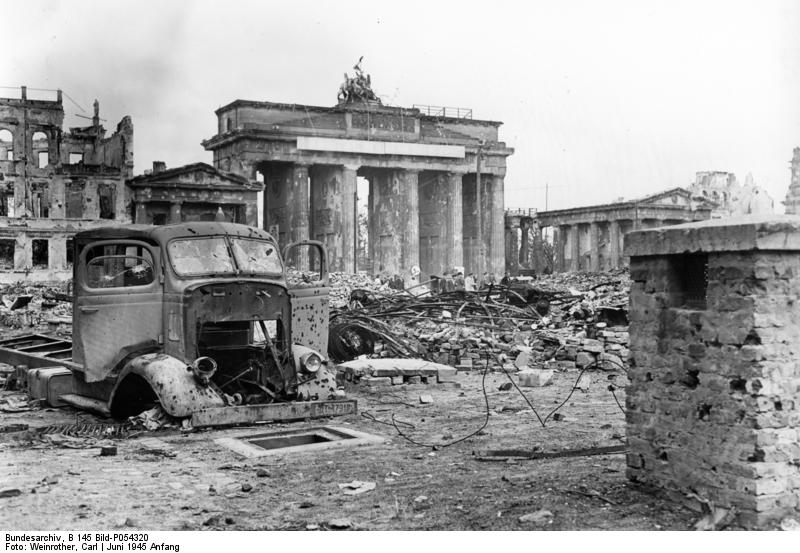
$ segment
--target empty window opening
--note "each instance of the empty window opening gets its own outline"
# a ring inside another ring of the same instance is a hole
[[[84,154],[80,152],[70,152],[69,155],[69,164],[73,165],[75,164],[79,164],[84,162]]]
[[[6,184],[4,185],[0,185],[0,216],[13,217],[14,215],[14,192],[12,184]]]
[[[115,189],[112,185],[103,184],[98,187],[98,192],[100,208],[100,219],[115,219],[115,200],[116,196]]]
[[[167,214],[165,213],[154,213],[152,216],[152,224],[155,225],[166,225],[167,221]]]
[[[34,269],[43,269],[48,267],[49,261],[49,241],[46,239],[34,239],[32,242],[32,265]]]
[[[37,156],[38,168],[45,168],[49,163],[49,143],[47,135],[43,132],[34,132],[32,139],[32,151],[36,153]]]
[[[82,183],[71,183],[66,187],[65,196],[65,217],[71,219],[78,219],[82,218],[83,208],[84,187]]]
[[[74,238],[67,238],[66,243],[66,250],[65,252],[66,262],[68,266],[72,266],[74,262]]]
[[[32,185],[31,192],[31,210],[34,217],[47,218],[49,217],[49,208],[50,204],[49,187],[47,183],[36,183]]]
[[[679,305],[691,309],[702,310],[706,309],[707,303],[708,269],[708,256],[704,254],[671,255],[672,271],[676,275],[677,293],[679,297]]]
[[[10,161],[14,159],[13,144],[13,136],[11,132],[7,129],[0,129],[0,160],[6,160]]]
[[[0,239],[0,269],[5,270],[13,269],[14,265],[15,239]]]

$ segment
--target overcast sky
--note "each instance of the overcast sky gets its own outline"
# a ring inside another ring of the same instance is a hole
[[[162,159],[170,167],[212,158],[199,144],[216,133],[215,109],[238,98],[332,106],[343,75],[362,54],[375,91],[390,105],[430,104],[472,108],[476,118],[504,121],[500,138],[517,151],[509,160],[506,187],[506,206],[545,208],[545,184],[550,184],[549,209],[609,202],[621,196],[629,199],[675,186],[688,186],[700,170],[734,171],[742,182],[748,171],[780,203],[789,184],[788,160],[800,142],[800,1],[550,1],[544,2],[322,1],[55,1],[29,0],[5,4],[4,55],[0,57],[0,86],[63,89],[86,113],[65,97],[67,125],[87,125],[76,114],[88,114],[96,97],[110,131],[125,114],[134,118],[136,174]],[[12,90],[0,90],[4,97],[19,94]]]

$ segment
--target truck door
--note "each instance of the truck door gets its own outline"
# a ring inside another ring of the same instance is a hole
[[[327,254],[324,245],[317,241],[306,240],[289,244],[284,250],[285,272],[291,304],[292,318],[291,324],[292,342],[314,349],[327,358],[328,352],[329,294],[327,267]]]
[[[163,298],[160,253],[158,248],[139,241],[129,240],[106,240],[90,243],[80,252],[76,274],[74,311],[73,318],[74,361],[83,364],[87,383],[104,379],[120,361],[132,353],[157,350],[163,342],[162,304]]]

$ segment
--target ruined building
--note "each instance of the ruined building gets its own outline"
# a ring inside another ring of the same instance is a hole
[[[793,151],[793,157],[790,162],[791,172],[791,178],[789,187],[787,191],[786,199],[784,202],[786,214],[800,214],[800,147],[795,147]]]
[[[151,171],[132,179],[129,183],[135,208],[135,223],[161,225],[192,221],[223,221],[258,226],[257,197],[264,185],[234,174],[224,173],[205,163],[196,163],[186,166],[167,169],[165,162],[155,161]]]
[[[29,99],[26,87],[21,87],[21,98],[0,98],[0,282],[11,282],[23,279],[34,280],[47,280],[71,277],[71,238],[76,232],[115,221],[122,223],[131,221],[130,195],[125,185],[133,170],[133,127],[130,117],[123,118],[112,135],[108,138],[99,116],[99,104],[95,102],[91,126],[63,129],[64,112],[61,90],[57,91],[55,100]]]
[[[371,89],[369,78],[356,66],[356,77],[348,77],[340,90],[338,106],[330,107],[237,100],[217,110],[218,133],[202,143],[213,155],[214,167],[266,183],[263,198],[264,227],[277,237],[282,245],[298,239],[318,239],[328,246],[332,270],[409,275],[414,265],[421,268],[421,281],[455,267],[465,267],[467,272],[491,271],[501,275],[505,265],[504,228],[504,181],[507,157],[514,152],[497,137],[501,122],[473,119],[471,110],[418,106],[410,108],[384,106]],[[368,181],[368,267],[357,266],[357,181],[360,177]]]
[[[712,206],[703,200],[696,200],[687,189],[675,188],[639,199],[608,204],[542,212],[537,213],[537,221],[540,228],[551,227],[554,251],[553,270],[557,272],[574,271],[599,271],[613,269],[627,265],[627,259],[623,256],[622,241],[625,234],[630,231],[702,220],[710,218]]]
[[[696,173],[695,182],[690,185],[689,189],[695,201],[706,201],[712,208],[712,218],[717,218],[743,215],[766,214],[774,213],[774,201],[763,188],[755,184],[751,173],[746,176],[744,185],[740,184],[735,174],[721,171],[701,171]]]

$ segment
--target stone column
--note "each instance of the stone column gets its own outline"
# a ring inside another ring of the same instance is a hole
[[[620,265],[620,246],[621,240],[619,223],[616,219],[609,222],[609,269],[617,269]]]
[[[521,225],[519,217],[514,217],[506,216],[505,239],[505,245],[506,265],[505,270],[515,277],[519,274],[520,242],[519,235]]]
[[[521,231],[520,254],[519,253],[520,264],[524,267],[530,269],[532,264],[531,245],[530,234],[532,230],[532,224],[531,219],[526,218],[521,221]]]
[[[491,219],[491,226],[489,234],[489,250],[488,254],[489,262],[489,271],[495,273],[498,283],[505,271],[504,216],[505,212],[504,207],[504,177],[501,175],[493,175],[491,181],[490,209]]]
[[[342,168],[342,215],[341,226],[342,256],[339,264],[340,270],[352,273],[356,271],[356,244],[358,233],[356,204],[357,186],[357,172],[359,167],[347,165]]]
[[[554,272],[566,272],[566,243],[568,238],[567,235],[567,227],[563,226],[553,227],[554,231],[554,245],[555,249]]]
[[[170,207],[169,218],[169,224],[174,224],[182,222],[181,210],[182,202],[175,201],[171,203]]]
[[[146,202],[140,201],[136,201],[135,210],[135,219],[133,222],[136,224],[153,224],[148,215]]]
[[[338,166],[319,165],[313,166],[309,172],[311,180],[311,213],[310,217],[311,225],[310,237],[324,243],[328,252],[329,270],[354,272],[354,247],[353,243],[354,231],[355,169]]]
[[[406,170],[399,172],[402,201],[404,205],[400,212],[401,250],[401,256],[400,260],[406,279],[410,279],[411,267],[419,265],[419,219],[418,215],[419,207],[418,200],[419,196],[418,183],[419,171]]]
[[[407,283],[410,278],[412,266],[419,266],[418,172],[403,170],[375,170],[371,182],[370,207],[370,249],[373,260],[373,274],[388,273],[390,276],[396,274],[404,276]]]
[[[450,172],[446,174],[447,182],[446,190],[448,194],[446,212],[446,234],[447,238],[446,247],[446,257],[447,261],[446,265],[450,267],[464,267],[463,246],[463,173]]]
[[[574,224],[569,226],[569,244],[571,256],[569,264],[569,271],[576,272],[580,270],[580,243],[579,224]]]
[[[592,272],[600,272],[600,258],[599,229],[599,225],[596,221],[589,224],[589,236],[590,258],[590,263],[589,270]]]
[[[309,169],[307,165],[301,164],[296,164],[291,168],[289,185],[287,190],[286,199],[287,222],[289,237],[289,242],[293,242],[308,239],[310,235],[309,212]]]

